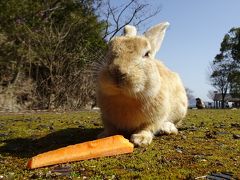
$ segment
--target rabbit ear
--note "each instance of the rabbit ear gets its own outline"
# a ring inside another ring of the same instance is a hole
[[[151,45],[151,54],[153,58],[157,52],[160,48],[165,35],[165,32],[167,28],[169,25],[169,23],[168,22],[164,22],[159,24],[155,26],[154,26],[145,32],[144,35],[149,41]]]
[[[136,27],[131,25],[126,25],[124,28],[124,35],[127,36],[136,36],[137,32]]]

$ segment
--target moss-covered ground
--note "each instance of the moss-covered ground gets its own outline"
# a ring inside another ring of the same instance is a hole
[[[26,169],[26,163],[29,158],[39,153],[69,145],[95,139],[97,135],[102,129],[99,113],[95,112],[40,113],[10,114],[0,114],[0,179],[101,179],[193,179],[213,173],[231,173],[240,178],[240,110],[189,110],[188,114],[178,135],[164,135],[155,137],[151,145],[144,147],[139,147],[135,148],[133,153],[125,155],[114,156],[58,165],[32,170]]]

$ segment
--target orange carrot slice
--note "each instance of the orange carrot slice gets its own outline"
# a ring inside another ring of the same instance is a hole
[[[62,163],[77,161],[84,160],[101,157],[116,155],[133,152],[134,145],[122,136],[120,135],[114,135],[116,136],[112,136],[104,138],[77,144],[76,145],[72,145],[55,150],[43,153],[33,157],[28,161],[27,166],[27,167],[31,169],[52,165]]]

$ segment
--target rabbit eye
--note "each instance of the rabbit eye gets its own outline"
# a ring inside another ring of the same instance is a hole
[[[149,57],[150,53],[150,51],[147,51],[143,57],[145,58]]]

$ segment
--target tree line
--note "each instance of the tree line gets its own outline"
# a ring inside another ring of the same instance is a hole
[[[29,109],[52,109],[56,108],[73,109],[78,109],[87,105],[92,106],[95,102],[94,74],[93,71],[97,69],[98,63],[104,60],[104,55],[107,45],[107,41],[120,33],[124,26],[128,24],[140,25],[155,15],[160,11],[159,7],[153,7],[141,0],[127,0],[123,1],[122,5],[115,7],[111,0],[43,0],[39,1],[29,0],[25,1],[13,0],[0,0],[0,109],[10,109],[14,110]]]

